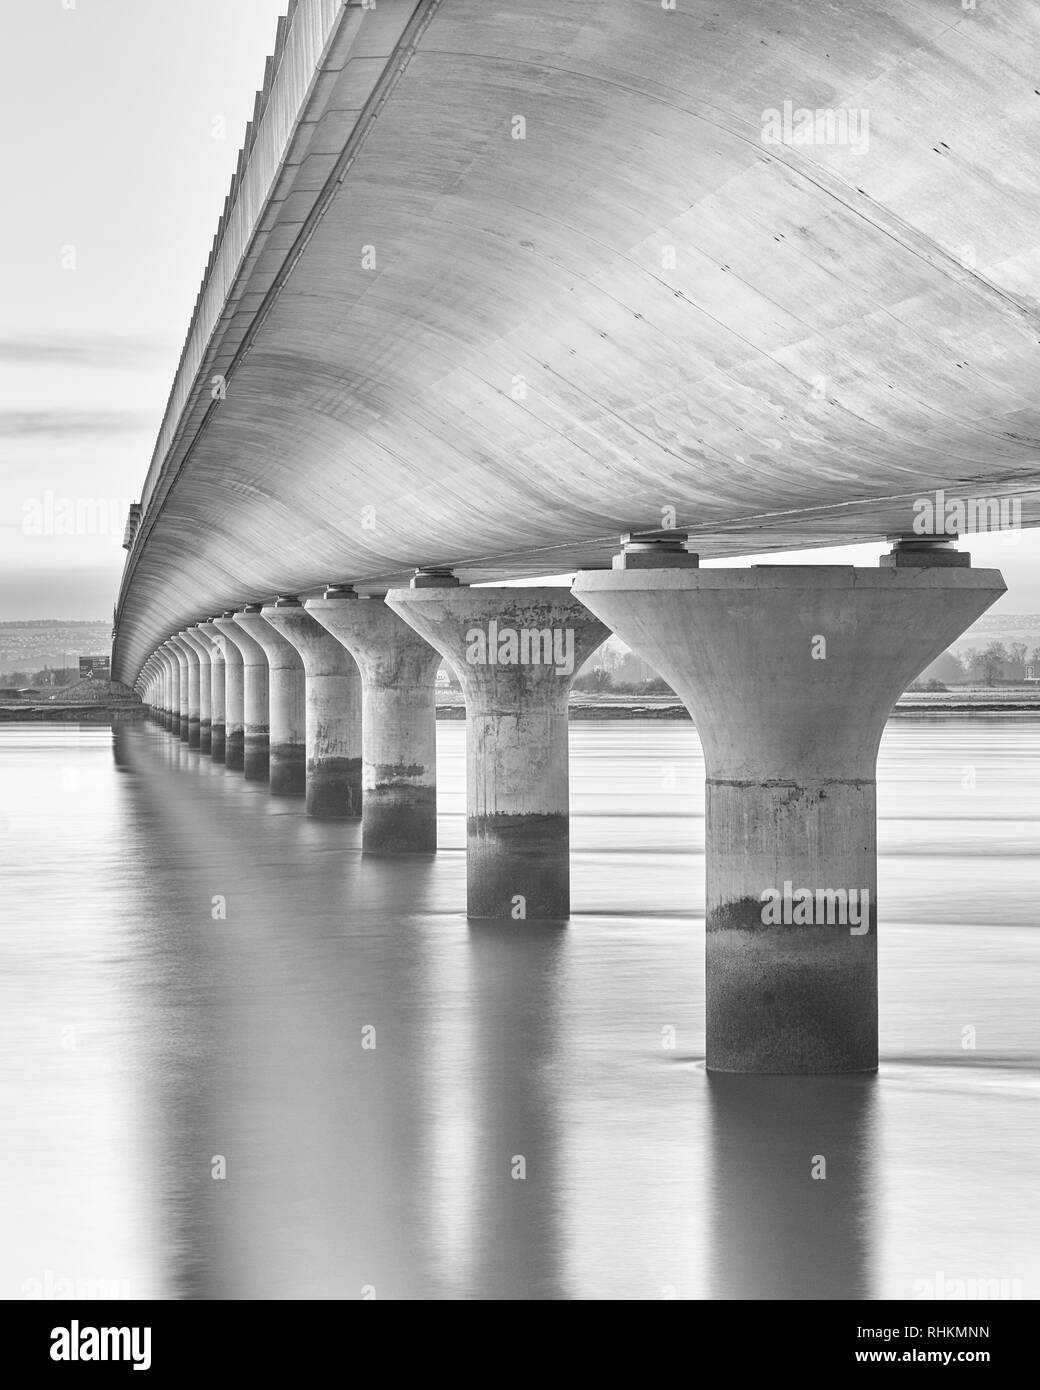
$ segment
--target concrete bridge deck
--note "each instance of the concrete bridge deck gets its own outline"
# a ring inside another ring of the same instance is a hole
[[[325,582],[361,582],[371,593],[401,583],[416,565],[449,565],[470,581],[537,575],[608,563],[619,533],[673,526],[690,531],[701,555],[730,555],[880,537],[911,528],[914,500],[941,487],[954,497],[1018,498],[1024,525],[1040,517],[1037,385],[1040,374],[1038,89],[1033,57],[1040,47],[1040,10],[1029,0],[965,10],[954,0],[831,4],[816,0],[747,0],[727,6],[684,0],[672,11],[653,0],[380,0],[372,10],[331,0],[298,0],[282,28],[219,232],[143,494],[117,613],[114,675],[132,681],[155,642],[202,615],[280,592],[316,592]],[[825,116],[797,144],[795,115],[803,109]]]

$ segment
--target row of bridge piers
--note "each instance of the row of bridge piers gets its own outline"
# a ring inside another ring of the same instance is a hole
[[[614,631],[669,682],[691,712],[703,747],[706,771],[707,1066],[722,1071],[801,1073],[871,1070],[878,1066],[875,761],[885,721],[903,689],[1005,590],[998,571],[976,570],[947,538],[899,538],[877,568],[775,565],[702,569],[677,536],[624,540],[611,569],[582,571],[571,588],[467,587],[448,570],[418,570],[410,586],[368,598],[341,584],[303,602],[291,595],[225,612],[174,634],[145,661],[137,685],[154,718],[191,747],[284,797],[303,796],[308,815],[361,820],[363,852],[387,855],[436,851],[436,674],[445,659],[461,681],[467,712],[467,914],[516,923],[569,916],[568,701],[573,679],[601,642]]]

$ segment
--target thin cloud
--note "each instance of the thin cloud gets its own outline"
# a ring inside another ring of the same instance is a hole
[[[25,439],[30,438],[90,438],[141,433],[154,433],[157,428],[157,419],[151,412],[121,411],[42,410],[38,411],[0,411],[0,437]]]
[[[169,341],[154,336],[98,333],[73,336],[18,335],[0,338],[0,364],[16,365],[77,366],[95,370],[146,371],[175,369],[180,348]]]

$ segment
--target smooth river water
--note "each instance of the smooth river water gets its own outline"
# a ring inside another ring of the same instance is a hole
[[[361,860],[358,826],[308,822],[298,801],[277,800],[151,726],[0,725],[0,1298],[108,1290],[139,1298],[412,1299],[914,1298],[970,1280],[1004,1280],[1004,1293],[1040,1294],[1040,721],[1019,715],[893,719],[878,766],[882,1066],[878,1076],[825,1079],[710,1077],[703,1064],[703,762],[692,725],[654,721],[574,722],[571,731],[573,917],[567,926],[468,924],[465,916],[463,723],[440,724],[440,845],[437,859]]]

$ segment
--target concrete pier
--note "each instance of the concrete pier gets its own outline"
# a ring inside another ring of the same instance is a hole
[[[574,593],[674,687],[692,714],[704,751],[707,778],[706,835],[707,1066],[716,1071],[801,1074],[873,1070],[878,1064],[875,761],[889,711],[909,682],[1005,591],[998,571],[918,565],[913,567],[760,566],[748,569],[669,568],[664,556],[660,568],[632,567],[578,574]]]
[[[161,687],[159,721],[161,727],[168,731],[172,728],[173,686],[173,680],[171,664],[173,660],[163,645],[156,650],[155,656],[162,674],[161,679]]]
[[[443,657],[379,598],[359,598],[350,587],[331,586],[323,599],[308,600],[306,609],[349,654],[360,674],[363,775],[362,849],[366,853],[433,853],[437,846],[435,677]]]
[[[178,635],[170,638],[170,644],[179,664],[179,739],[188,745],[197,747],[198,732],[197,669],[195,673],[196,690],[192,691],[192,653],[187,644]],[[192,708],[194,708],[194,730],[192,730]],[[191,739],[192,731],[195,736],[194,746]],[[192,707],[193,692],[195,703]]]
[[[238,651],[242,662],[243,708],[242,768],[246,781],[268,781],[269,774],[269,675],[266,651],[237,621],[238,611],[212,621],[218,630],[226,636]],[[260,614],[259,604],[245,611]],[[233,766],[226,754],[226,766]]]
[[[146,717],[154,720],[156,711],[156,680],[153,654],[143,665],[137,680],[134,685],[134,690],[139,696],[145,709]]]
[[[235,621],[266,653],[269,670],[269,783],[271,794],[281,796],[304,796],[306,791],[306,689],[303,663],[295,647],[267,622],[263,614],[274,606],[265,608],[252,606],[236,613]],[[292,596],[277,599],[277,605],[300,607],[299,602]]]
[[[161,649],[169,671],[170,687],[170,701],[168,729],[176,737],[180,737],[181,707],[181,679],[182,657],[171,641],[167,641]]]
[[[228,641],[211,623],[199,623],[194,630],[197,636],[205,645],[208,655],[210,675],[210,688],[209,701],[211,741],[209,751],[214,762],[224,763],[226,758],[226,664],[224,652]]]
[[[221,645],[223,664],[224,764],[228,771],[244,771],[244,723],[245,719],[244,688],[244,666],[241,652],[235,641],[226,634],[222,624],[233,621],[233,613],[227,610],[222,617],[200,625],[200,629]]]
[[[182,680],[186,673],[187,693],[186,711],[187,715],[187,728],[186,741],[190,749],[198,750],[200,746],[201,720],[200,691],[200,656],[195,646],[182,630],[173,640],[185,657],[186,664],[182,671]],[[184,709],[183,691],[182,693],[182,713]],[[182,738],[186,737],[182,727]]]
[[[148,709],[148,716],[152,721],[161,725],[163,717],[163,689],[165,678],[165,671],[157,653],[153,653],[146,664],[143,697]]]
[[[306,687],[306,814],[322,818],[354,818],[362,814],[361,746],[361,677],[352,655],[299,602],[282,600],[264,607],[261,614],[278,635],[293,646],[303,664]]]
[[[467,708],[467,912],[470,917],[509,920],[566,918],[569,914],[568,694],[579,668],[609,633],[568,591],[556,588],[463,588],[449,577],[418,575],[413,588],[390,590],[385,602],[450,662],[462,682]]]
[[[154,721],[157,716],[157,679],[154,654],[144,663],[140,674],[134,686],[136,693],[140,696],[147,718]]]
[[[185,630],[181,635],[195,653],[198,662],[199,674],[199,752],[210,755],[212,747],[211,691],[212,683],[209,646],[194,627]]]

